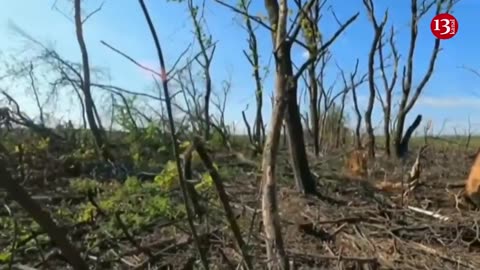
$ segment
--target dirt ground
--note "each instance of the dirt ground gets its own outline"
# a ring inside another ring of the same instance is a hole
[[[403,196],[401,187],[402,177],[407,175],[415,159],[414,153],[404,164],[379,157],[375,164],[370,164],[369,177],[360,179],[349,178],[343,171],[344,157],[341,153],[332,153],[320,158],[310,158],[312,172],[317,179],[320,195],[316,197],[299,195],[293,188],[293,176],[285,159],[286,153],[280,154],[278,196],[284,241],[287,253],[294,269],[480,269],[480,252],[478,212],[465,202],[461,195],[464,181],[472,161],[470,151],[441,148],[428,148],[424,154],[420,180],[415,189]],[[136,246],[126,237],[110,240],[107,234],[99,246],[102,254],[115,253],[109,256],[86,255],[86,260],[97,269],[160,269],[198,269],[197,253],[185,220],[153,220],[149,226],[133,236],[140,246]],[[260,177],[254,169],[224,155],[216,155],[215,160],[219,167],[227,168],[232,172],[224,183],[245,240],[250,246],[249,252],[255,264],[255,269],[264,269],[266,259],[258,200],[258,185]],[[211,204],[207,217],[196,221],[199,234],[213,269],[235,269],[241,259],[220,205]],[[57,250],[51,243],[42,245],[39,250],[17,244],[16,265],[29,265],[38,269],[68,269]],[[62,194],[68,194],[70,203],[76,204],[89,198],[73,196],[66,191],[58,188],[63,185],[58,182],[49,186],[34,189],[35,198],[52,211],[62,203]],[[82,245],[87,233],[93,230],[101,230],[101,224],[73,224],[67,228],[72,239],[87,254],[99,254]],[[12,236],[0,233],[0,250],[7,245]],[[40,230],[28,239],[21,239],[22,244],[42,234]],[[13,202],[7,198],[5,202],[13,208]],[[380,185],[391,189],[379,190]]]
[[[370,176],[363,179],[349,178],[342,169],[343,161],[341,154],[332,154],[322,159],[312,161],[313,172],[318,178],[320,198],[305,197],[297,194],[290,183],[294,180],[284,165],[282,184],[278,192],[285,245],[289,256],[298,269],[476,269],[480,267],[479,217],[478,212],[463,199],[463,184],[472,162],[471,156],[472,152],[453,149],[427,148],[422,161],[423,170],[418,184],[414,190],[402,196],[402,175],[407,176],[415,160],[415,153],[401,167],[400,162],[390,161],[380,157],[375,164],[370,164]],[[248,201],[255,202],[251,195],[255,193],[252,181],[250,191],[242,191],[244,197],[234,196],[239,204]],[[258,241],[258,258],[262,256],[261,232],[255,236]],[[238,185],[230,188],[232,193],[239,194]],[[251,203],[247,209],[254,209],[256,203]]]

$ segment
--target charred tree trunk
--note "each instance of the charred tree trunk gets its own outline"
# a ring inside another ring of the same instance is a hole
[[[318,156],[320,151],[320,129],[319,124],[320,120],[319,111],[319,107],[317,106],[319,98],[318,95],[318,86],[316,78],[315,70],[315,66],[313,63],[308,69],[310,89],[310,105],[309,103],[310,111],[310,117],[312,130],[314,150],[315,156],[319,157]]]
[[[211,92],[211,78],[209,73],[208,71],[208,75],[206,74],[206,90],[204,103],[205,105],[204,115],[205,119],[205,124],[204,137],[207,141],[210,137],[210,127],[211,125],[209,117],[209,107]]]
[[[291,83],[293,84],[288,90],[288,104],[287,113],[285,117],[287,130],[287,135],[290,152],[291,163],[294,175],[297,190],[306,194],[316,194],[316,190],[315,181],[311,174],[307,157],[306,152],[303,129],[297,101],[297,94],[296,83]]]
[[[365,118],[366,136],[367,136],[366,141],[366,145],[368,152],[369,157],[374,158],[375,156],[375,137],[371,118],[372,116],[373,106],[368,105],[368,108],[365,114]],[[373,100],[372,102],[369,101],[369,105],[371,102],[373,104]]]
[[[397,142],[396,140],[395,145],[396,156],[400,158],[403,158],[408,152],[409,142],[411,138],[411,137],[416,129],[420,124],[422,120],[422,116],[420,113],[415,119],[413,123],[409,126],[403,138],[401,134],[396,134],[395,138],[399,138],[398,137],[402,138],[401,140]],[[406,117],[402,117],[402,121],[404,124],[405,118]],[[400,121],[400,117],[399,115],[399,120],[397,121]]]
[[[286,95],[287,101],[287,109],[285,117],[286,135],[290,153],[290,157],[297,190],[305,194],[316,194],[315,182],[311,174],[307,157],[306,152],[303,129],[299,108],[297,101],[297,82],[292,79],[287,86],[287,91]],[[285,64],[283,76],[290,78],[294,78],[290,53],[292,44],[289,42],[283,41],[288,52],[284,57]]]
[[[386,112],[384,112],[384,132],[385,140],[384,145],[385,149],[385,153],[389,158],[391,155],[391,147],[390,128],[390,113]]]
[[[337,123],[336,132],[337,136],[335,140],[335,147],[338,148],[340,147],[340,143],[344,141],[345,141],[345,137],[346,135],[344,131],[345,130],[344,123],[344,114],[346,98],[348,91],[347,89],[342,95],[342,99],[341,102],[339,115]]]
[[[354,105],[354,109],[357,117],[357,120],[354,133],[355,133],[355,144],[358,150],[362,148],[361,139],[361,132],[360,134],[361,127],[362,117],[358,104],[356,89],[354,81],[354,76],[350,74],[350,82],[352,86],[352,96]],[[357,63],[358,65],[358,61],[357,59]]]
[[[311,129],[313,138],[314,154],[318,157],[320,150],[320,134],[319,123],[320,119],[319,112],[319,106],[317,106],[319,98],[317,77],[316,72],[317,61],[313,61],[308,68],[309,92],[310,100],[309,104]],[[318,54],[319,46],[322,42],[321,35],[318,26],[320,18],[320,9],[322,5],[321,1],[315,1],[312,9],[308,14],[308,18],[303,19],[301,24],[302,24],[303,35],[307,43],[309,56],[314,59]]]

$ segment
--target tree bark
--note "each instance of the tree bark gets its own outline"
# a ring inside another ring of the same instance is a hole
[[[272,34],[273,47],[276,55],[275,95],[271,121],[264,148],[262,163],[262,212],[265,236],[267,256],[269,269],[278,268],[285,269],[289,268],[288,260],[284,248],[278,211],[278,206],[276,190],[276,157],[278,153],[281,131],[285,114],[287,107],[287,90],[289,82],[294,78],[285,76],[289,61],[288,57],[290,52],[286,42],[284,42],[287,35],[287,0],[282,0],[280,6],[277,0],[265,0],[265,6],[267,10],[271,26],[275,30]]]
[[[316,194],[316,188],[315,181],[311,174],[307,157],[306,152],[303,129],[297,101],[297,91],[296,82],[291,81],[287,91],[287,113],[285,118],[287,130],[287,137],[290,153],[290,157],[297,190],[305,194]],[[291,61],[288,55],[288,65],[287,70],[291,70]],[[293,78],[293,71],[291,75]]]

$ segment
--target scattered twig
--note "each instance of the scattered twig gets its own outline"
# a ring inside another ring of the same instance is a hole
[[[450,218],[446,216],[444,216],[434,212],[426,210],[412,206],[408,206],[408,210],[409,209],[415,212],[423,214],[439,219],[443,221],[448,221]]]

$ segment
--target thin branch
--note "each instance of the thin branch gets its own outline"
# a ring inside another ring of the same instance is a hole
[[[102,44],[115,52],[119,54],[142,69],[143,69],[152,73],[160,77],[161,77],[161,74],[158,72],[138,62],[134,59],[125,53],[117,49],[106,42],[102,40],[101,39],[101,44]]]
[[[360,13],[358,11],[357,13],[347,20],[334,34],[328,41],[323,44],[321,48],[319,48],[317,55],[313,55],[306,61],[301,65],[294,76],[294,79],[297,80],[308,66],[317,60],[317,58],[323,55],[327,49],[344,31],[347,27],[357,19]]]
[[[99,10],[100,12],[105,2],[103,1],[98,8],[94,10],[85,17],[81,22],[83,24],[91,17],[95,14],[99,12]]]

